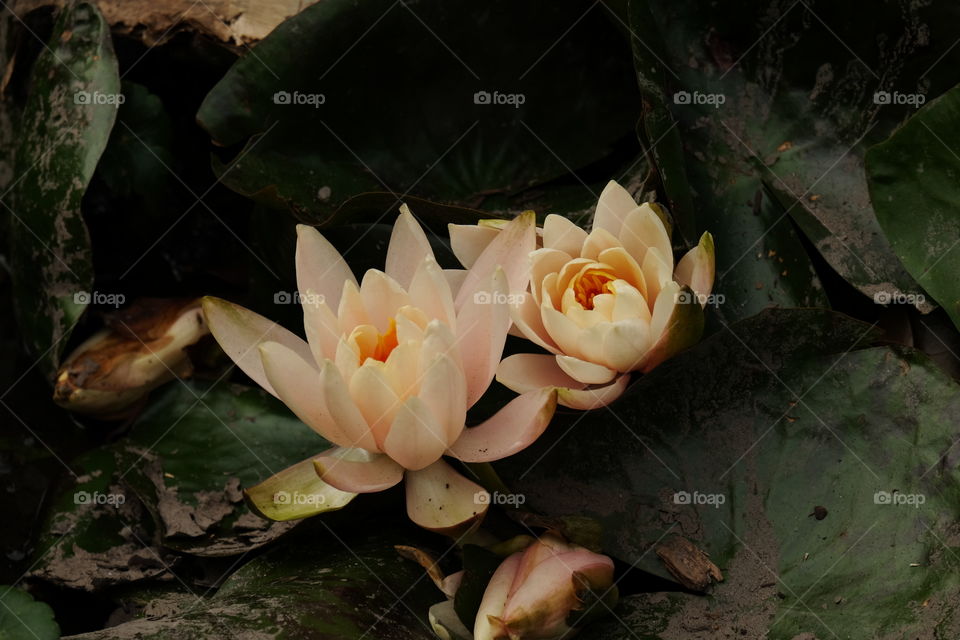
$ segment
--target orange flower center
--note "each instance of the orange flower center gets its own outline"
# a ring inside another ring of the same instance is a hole
[[[369,344],[368,348],[361,353],[360,361],[363,362],[368,358],[372,358],[381,362],[385,362],[393,350],[398,344],[396,325],[395,319],[391,317],[389,327],[385,333],[377,335],[375,343]]]
[[[585,309],[592,310],[594,306],[593,300],[596,295],[603,293],[612,293],[613,291],[611,284],[616,278],[613,274],[605,270],[597,268],[592,268],[586,270],[577,280],[574,284],[575,299]]]

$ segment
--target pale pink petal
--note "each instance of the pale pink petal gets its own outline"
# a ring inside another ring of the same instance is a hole
[[[538,629],[547,637],[558,637],[568,629],[564,621],[569,612],[579,604],[573,581],[573,572],[581,573],[596,585],[611,585],[613,580],[613,563],[610,558],[582,549],[577,551],[551,556],[536,565],[511,595],[503,612],[502,618],[507,626],[525,619],[532,611],[544,610],[544,615],[537,620]]]
[[[628,215],[619,235],[622,245],[626,250],[638,263],[643,264],[649,249],[656,248],[660,256],[668,261],[669,271],[673,271],[673,258],[671,241],[664,225],[660,218],[653,210],[649,204],[645,203],[633,211]]]
[[[503,269],[509,286],[507,292],[519,293],[526,290],[530,279],[529,256],[536,246],[535,215],[530,211],[518,216],[507,224],[493,239],[480,255],[469,271],[455,301],[455,305],[459,310],[476,292],[488,290],[490,278],[496,269]]]
[[[406,306],[399,309],[397,314],[394,318],[396,323],[396,336],[398,344],[409,342],[421,343],[424,335],[424,329],[430,320],[422,310],[412,306]]]
[[[433,258],[433,252],[429,242],[423,230],[410,211],[406,204],[401,204],[400,213],[394,225],[388,246],[385,267],[385,272],[405,289],[409,287],[417,270],[427,257]]]
[[[400,398],[404,399],[411,395],[418,395],[422,380],[418,370],[423,346],[408,342],[399,344],[391,352],[384,364],[383,370],[387,380]]]
[[[614,236],[618,236],[623,223],[627,215],[637,207],[637,203],[629,192],[617,183],[611,180],[606,186],[599,197],[593,221],[593,229],[604,229]]]
[[[377,447],[383,450],[384,442],[402,402],[393,386],[388,380],[382,363],[368,359],[349,380],[350,396],[362,415],[373,434]]]
[[[555,214],[551,214],[545,217],[543,228],[543,244],[545,248],[556,249],[566,253],[571,257],[578,257],[584,242],[587,236],[587,232],[563,216]]]
[[[602,228],[594,228],[587,237],[584,242],[581,252],[583,258],[595,261],[598,260],[600,253],[607,250],[621,247],[621,244],[615,235]]]
[[[540,303],[540,291],[544,279],[548,274],[560,271],[567,263],[571,261],[571,257],[566,253],[556,249],[544,248],[536,250],[530,254],[530,287],[532,291],[536,292],[534,297],[537,303]]]
[[[612,309],[612,297],[608,294],[601,294],[594,297],[594,309],[584,309],[576,299],[574,290],[568,288],[564,293],[561,306],[564,316],[580,329],[588,328],[602,322],[610,322],[609,310]],[[611,308],[604,313],[604,307]]]
[[[438,354],[431,357],[423,357],[427,354],[421,354],[420,368],[422,379],[418,395],[430,410],[435,419],[439,422],[448,443],[456,441],[465,426],[467,403],[467,388],[466,379],[460,366],[447,354]]]
[[[430,319],[438,319],[449,325],[454,326],[455,322],[455,316],[452,293],[442,270],[433,258],[428,258],[421,263],[412,279],[409,289],[411,304],[425,312]]]
[[[565,354],[581,357],[581,351],[579,345],[579,335],[582,330],[575,322],[564,314],[545,304],[541,308],[541,316],[546,331]]]
[[[320,391],[320,374],[295,353],[279,343],[269,342],[260,345],[258,355],[261,359],[266,375],[276,390],[278,396],[298,418],[327,440],[341,446],[353,446],[353,440],[332,418],[325,405],[323,395]]]
[[[307,290],[306,295],[301,301],[304,317],[304,323],[305,333],[315,361],[319,362],[328,358],[334,358],[340,337],[340,330],[338,320],[329,306],[313,290]]]
[[[464,570],[460,570],[443,578],[440,585],[442,592],[449,598],[454,598],[454,597],[462,582],[464,574]]]
[[[572,409],[585,410],[590,410],[606,406],[618,398],[627,388],[630,378],[630,374],[623,374],[607,385],[582,389],[578,389],[570,387],[558,388],[558,404]]]
[[[338,307],[344,283],[348,281],[356,284],[356,279],[341,255],[315,228],[301,224],[297,226],[297,244],[295,254],[297,285],[300,292],[312,291],[322,296],[332,310]]]
[[[612,321],[615,307],[616,305],[616,296],[609,293],[602,293],[594,296],[593,300],[594,310],[608,321]]]
[[[702,337],[704,322],[703,308],[697,302],[695,293],[688,287],[681,288],[676,282],[670,282],[665,287],[657,301],[651,322],[651,334],[654,338],[653,343],[646,357],[641,370],[648,372],[667,359],[696,343]]]
[[[558,307],[561,300],[561,289],[558,288],[557,284],[561,274],[555,273],[550,273],[543,279],[538,304]]]
[[[256,313],[237,305],[218,298],[208,296],[203,299],[202,306],[207,323],[213,335],[223,350],[252,380],[274,396],[278,396],[264,372],[258,346],[265,342],[277,342],[296,353],[300,358],[314,366],[314,359],[309,345],[290,331]]]
[[[578,381],[585,384],[605,384],[616,378],[617,372],[604,366],[572,357],[563,355],[557,355],[556,360],[559,367],[568,375]]]
[[[358,326],[371,323],[358,287],[355,282],[349,281],[344,283],[337,314],[341,334],[348,335]]]
[[[514,391],[521,394],[545,388],[583,388],[587,385],[574,379],[565,373],[558,365],[555,356],[544,354],[514,354],[502,360],[498,368],[496,377],[497,381]]]
[[[381,334],[385,333],[389,330],[391,321],[399,308],[410,304],[409,294],[392,278],[379,270],[371,269],[364,274],[360,289],[360,293],[369,318],[370,324],[374,325]]]
[[[448,445],[446,434],[440,423],[434,416],[429,406],[420,397],[409,397],[399,408],[384,442],[384,452],[405,468],[411,470],[420,470],[434,463],[442,456]]]
[[[670,319],[677,304],[681,302],[680,296],[680,285],[672,281],[665,284],[660,296],[658,296],[653,312],[650,324],[650,335],[654,341],[660,338],[668,327],[667,326]]]
[[[341,338],[338,343],[335,358],[336,365],[345,380],[350,380],[360,366],[360,354],[354,333],[350,338],[346,339]]]
[[[468,269],[472,267],[482,253],[500,233],[499,229],[488,226],[448,224],[448,229],[452,250],[456,258]]]
[[[314,459],[314,465],[317,473],[323,481],[337,489],[354,493],[371,493],[385,490],[399,483],[403,479],[404,469],[386,455],[372,454],[363,449],[350,449],[336,448],[327,451]]]
[[[561,370],[554,356],[541,354],[515,354],[503,360],[498,368],[497,380],[515,392],[522,393],[544,387],[556,387],[558,391],[558,404],[575,409],[592,409],[607,405],[621,395],[629,382],[629,374],[622,375],[608,385],[590,388],[569,376]]]
[[[464,430],[457,441],[448,449],[448,454],[466,462],[487,462],[501,459],[523,450],[535,441],[547,427],[554,413],[557,402],[557,390],[551,387],[539,389],[525,393],[513,399],[493,416],[479,425]]]
[[[705,232],[701,238],[699,244],[682,257],[677,266],[673,278],[682,286],[688,286],[699,296],[702,305],[712,290],[715,276],[715,252],[713,238],[709,232]]]
[[[544,327],[539,306],[531,294],[527,293],[522,295],[520,303],[510,306],[511,318],[515,326],[524,337],[541,347],[553,353],[559,353],[559,349]]]
[[[631,257],[622,247],[618,247],[602,251],[599,256],[599,262],[609,265],[618,278],[624,279],[636,288],[645,298],[647,290],[644,276],[642,271],[638,262]]]
[[[451,292],[451,293],[455,300],[463,284],[468,272],[466,269],[443,269],[443,273]]]
[[[510,325],[509,306],[506,302],[508,287],[505,273],[498,268],[484,290],[469,297],[460,309],[457,320],[457,339],[467,383],[467,407],[471,406],[483,395],[492,380],[502,353]]]
[[[420,349],[420,357],[430,360],[437,354],[444,354],[449,356],[462,368],[460,352],[456,337],[449,326],[435,320],[429,323],[424,332],[424,337]]]
[[[538,538],[523,550],[520,563],[517,569],[516,575],[510,589],[510,598],[514,595],[538,565],[552,557],[582,548],[568,542],[553,534],[547,533]],[[571,566],[571,576],[576,567]]]
[[[345,434],[350,441],[346,446],[359,447],[375,452],[380,452],[369,427],[363,416],[351,397],[348,387],[336,365],[328,359],[322,366],[320,374],[321,391],[327,411],[332,419]]]
[[[459,474],[447,463],[440,459],[427,467],[416,471],[408,471],[406,475],[406,498],[408,515],[413,522],[422,527],[436,532],[450,534],[461,532],[483,518],[486,512],[489,501],[489,495],[483,488]]]
[[[638,318],[649,324],[651,316],[651,312],[648,303],[639,291],[625,280],[616,280],[611,285],[616,294],[612,296],[613,304],[612,312],[610,316],[611,320],[616,321]]]
[[[672,258],[668,260],[662,256],[659,249],[655,247],[651,247],[647,252],[646,256],[642,264],[642,269],[645,279],[648,293],[645,297],[652,310],[662,288],[669,282],[673,282],[672,275]]]
[[[501,633],[501,627],[496,621],[501,619],[522,557],[522,552],[518,552],[511,555],[501,563],[492,576],[484,592],[477,614],[474,629],[474,640],[497,640],[504,637]]]
[[[572,280],[587,267],[595,265],[596,261],[591,259],[583,258],[576,258],[568,263],[560,270],[556,283],[556,292],[561,293],[567,289]]]
[[[626,372],[638,369],[651,345],[650,326],[644,321],[635,319],[610,323],[604,323],[584,330],[580,336],[580,347],[587,360],[601,364],[620,372]]]

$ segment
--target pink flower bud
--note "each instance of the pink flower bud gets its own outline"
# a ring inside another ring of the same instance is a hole
[[[571,613],[583,608],[585,595],[589,591],[595,591],[601,600],[609,592],[615,593],[613,582],[613,563],[610,558],[566,542],[554,535],[547,535],[530,545],[527,549],[509,556],[494,573],[485,591],[477,616],[474,631],[475,640],[551,640],[572,635],[568,620]]]

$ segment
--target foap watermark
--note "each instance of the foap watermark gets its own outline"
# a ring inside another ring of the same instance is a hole
[[[921,93],[903,93],[896,91],[891,92],[885,91],[876,91],[873,96],[873,102],[878,105],[909,105],[918,108],[924,104],[926,100],[926,96]]]
[[[906,505],[918,508],[926,502],[926,498],[924,494],[915,494],[901,493],[896,490],[889,492],[880,490],[874,493],[874,503],[880,505],[893,505],[897,506]]]
[[[676,304],[690,304],[697,303],[703,306],[711,306],[718,307],[725,302],[725,294],[705,294],[689,291],[681,291],[676,294]]]
[[[87,92],[89,91],[78,91],[74,93],[74,103],[80,105],[104,105],[119,106],[125,102],[125,96],[121,93],[103,93],[99,91]]]
[[[91,492],[85,491],[79,491],[74,493],[74,503],[77,505],[108,505],[118,507],[125,503],[125,495],[121,493],[102,493],[98,491]]]
[[[323,494],[313,493],[302,493],[299,491],[290,492],[286,491],[278,491],[273,496],[273,503],[279,505],[324,505],[327,497]]]
[[[524,294],[517,294],[500,292],[478,291],[474,293],[474,303],[480,305],[498,304],[519,305],[524,301]]]
[[[922,294],[909,294],[897,291],[895,292],[880,291],[875,293],[873,297],[874,303],[882,305],[896,304],[921,305],[925,303],[925,296]]]
[[[82,305],[88,305],[92,304],[96,305],[111,306],[118,308],[124,304],[126,299],[124,294],[116,293],[106,293],[95,291],[90,292],[86,291],[80,291],[74,293],[73,299],[75,304]]]
[[[524,504],[526,499],[524,494],[519,494],[503,493],[495,491],[491,493],[484,491],[479,491],[474,494],[474,503],[478,505],[494,505],[518,507]]]
[[[683,491],[679,491],[673,494],[673,503],[680,505],[703,505],[712,506],[717,509],[726,502],[726,495],[719,493],[701,493],[698,491],[691,492]]]
[[[319,93],[304,93],[297,91],[290,92],[286,91],[278,91],[273,94],[273,103],[279,105],[309,105],[318,108],[326,102],[325,94]]]
[[[474,104],[479,105],[509,105],[518,108],[525,103],[525,94],[519,93],[502,93],[498,91],[489,92],[481,90],[474,93],[473,98]]]
[[[291,304],[310,305],[318,305],[325,302],[325,298],[322,294],[310,293],[301,293],[297,291],[290,292],[282,291],[274,292],[273,300],[274,304],[285,305]]]
[[[705,105],[712,106],[717,109],[726,102],[726,98],[725,94],[719,93],[704,93],[697,91],[692,92],[684,91],[679,91],[673,94],[673,102],[678,105]]]

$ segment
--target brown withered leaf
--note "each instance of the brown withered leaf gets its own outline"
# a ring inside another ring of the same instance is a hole
[[[719,568],[709,560],[709,555],[684,537],[675,535],[668,538],[659,544],[655,549],[657,555],[672,575],[685,587],[693,591],[704,592],[714,581],[719,582],[723,581],[723,576]]]

